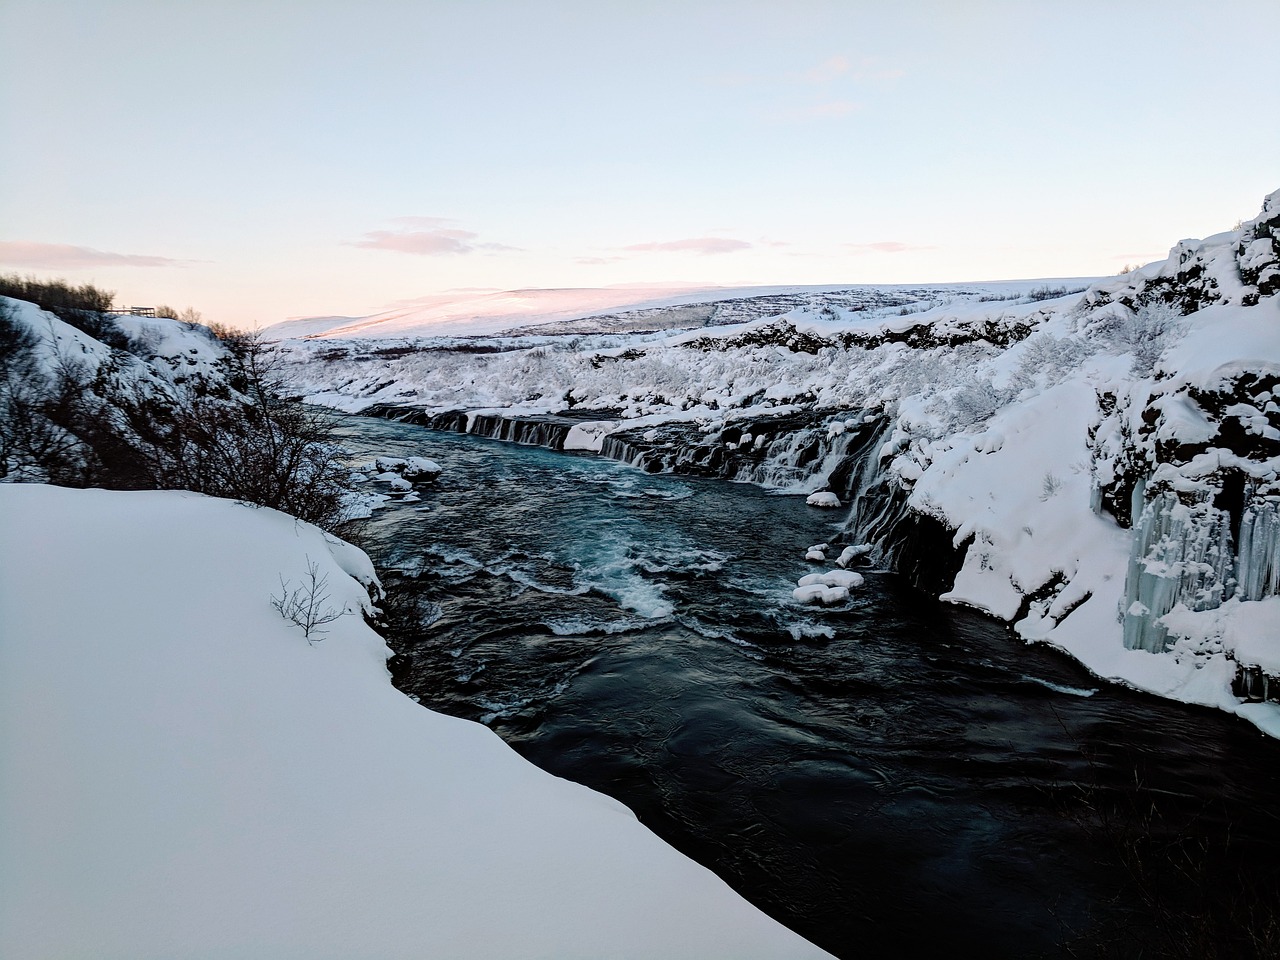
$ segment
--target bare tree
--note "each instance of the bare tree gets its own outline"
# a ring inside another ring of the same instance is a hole
[[[324,625],[335,621],[350,612],[346,608],[338,609],[329,605],[328,574],[319,574],[319,565],[307,555],[307,574],[297,587],[280,576],[281,590],[280,596],[271,595],[271,604],[285,619],[302,628],[306,639],[312,643],[327,631],[319,629]]]

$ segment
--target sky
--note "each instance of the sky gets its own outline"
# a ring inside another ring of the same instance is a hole
[[[299,316],[362,316],[447,291],[628,285],[893,283],[1107,275],[1163,256],[1178,239],[1215,234],[1257,214],[1265,195],[1280,188],[1279,58],[1280,4],[1276,0],[1056,2],[858,2],[771,2],[347,0],[0,0],[0,271],[89,282],[116,292],[116,304],[192,306],[210,320],[249,328]]]

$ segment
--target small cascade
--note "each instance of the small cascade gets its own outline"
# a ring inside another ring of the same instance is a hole
[[[542,416],[513,418],[499,414],[476,414],[471,417],[467,432],[478,436],[526,445],[539,446],[563,451],[566,438],[576,422],[572,419],[550,416]]]
[[[852,479],[884,427],[880,421],[860,424],[849,430],[843,422],[836,429],[826,422],[828,418],[803,413],[740,419],[708,433],[695,424],[677,423],[619,431],[604,438],[601,455],[653,472],[718,477],[791,492],[809,492],[828,488],[843,500],[849,499]]]
[[[1250,702],[1267,702],[1280,703],[1280,678],[1269,675],[1256,665],[1237,664],[1235,676],[1232,683],[1232,693],[1242,700]]]
[[[811,480],[820,478],[824,486],[828,484],[827,478],[847,453],[849,442],[847,433],[831,438],[822,426],[811,426],[774,437],[762,445],[765,455],[760,459],[748,458],[741,463],[733,479],[754,483],[772,489],[803,489],[807,492]]]
[[[525,445],[540,446],[559,451],[564,449],[567,438],[574,427],[586,421],[595,421],[603,415],[597,410],[577,416],[571,414],[512,416],[493,412],[473,413],[465,411],[449,411],[435,414],[414,408],[385,405],[377,405],[361,411],[361,415],[372,416],[425,426],[432,429],[468,434]]]
[[[962,566],[967,546],[954,544],[954,531],[943,522],[931,516],[914,511],[909,505],[910,491],[897,483],[873,454],[864,459],[854,482],[850,499],[852,506],[846,526],[844,540],[874,544],[871,562],[898,572],[916,586],[930,593],[939,594],[950,590]]]

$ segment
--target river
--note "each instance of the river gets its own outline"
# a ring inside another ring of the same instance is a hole
[[[388,503],[359,534],[390,590],[388,633],[401,658],[396,683],[429,708],[483,722],[539,767],[618,797],[667,842],[714,870],[760,907],[839,957],[952,955],[998,957],[1090,955],[1110,943],[1119,955],[1165,938],[1189,939],[1213,924],[1223,938],[1248,925],[1232,911],[1276,896],[1275,845],[1280,746],[1234,718],[1106,685],[1054,650],[1024,645],[1001,623],[933,600],[889,572],[870,570],[849,602],[828,609],[799,606],[790,597],[797,578],[817,569],[803,559],[808,546],[837,538],[843,516],[741,483],[651,475],[595,456],[558,453],[379,420],[348,418],[340,429],[355,453],[433,457],[445,470],[417,503]]]

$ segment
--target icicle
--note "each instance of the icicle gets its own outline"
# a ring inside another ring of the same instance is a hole
[[[1240,524],[1240,542],[1237,565],[1238,595],[1244,600],[1256,600],[1280,594],[1280,497],[1255,497],[1250,488],[1246,493],[1246,505]]]
[[[1167,631],[1157,621],[1179,603],[1195,611],[1217,608],[1229,596],[1235,580],[1232,576],[1234,565],[1229,515],[1207,503],[1185,506],[1172,493],[1162,493],[1148,501],[1135,520],[1133,544],[1126,581],[1124,616],[1124,643],[1127,648],[1161,653],[1167,646]],[[1134,493],[1135,511],[1146,486],[1141,483]]]

